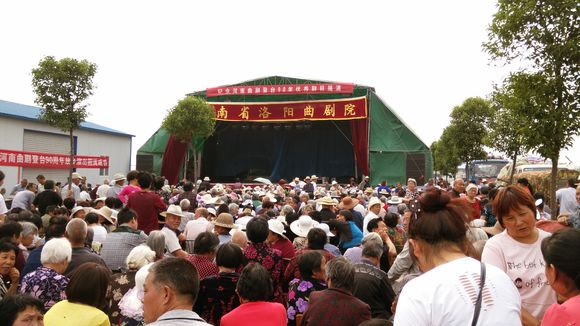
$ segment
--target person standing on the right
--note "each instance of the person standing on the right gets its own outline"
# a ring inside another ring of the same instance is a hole
[[[575,181],[573,178],[567,179],[567,187],[556,190],[556,198],[559,205],[559,214],[566,213],[572,213],[575,211],[577,204],[575,196],[576,192],[575,185],[574,187]]]

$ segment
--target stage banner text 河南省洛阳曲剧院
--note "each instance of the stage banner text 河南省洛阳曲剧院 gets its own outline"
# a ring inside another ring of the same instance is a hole
[[[359,97],[355,98],[351,98],[324,100],[291,101],[279,102],[207,102],[215,109],[215,119],[221,121],[241,121],[264,122],[277,122],[311,120],[344,120],[363,119],[367,118],[367,101],[366,97]]]

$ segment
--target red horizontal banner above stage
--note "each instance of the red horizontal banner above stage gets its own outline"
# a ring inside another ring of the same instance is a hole
[[[0,166],[15,166],[41,168],[69,168],[69,155],[20,151],[8,150],[0,149]],[[73,164],[75,168],[109,168],[109,156],[85,156],[75,155],[73,158]]]
[[[325,83],[321,84],[291,84],[269,85],[261,85],[227,86],[211,88],[206,88],[206,97],[212,97],[228,95],[273,95],[296,94],[352,94],[354,90],[354,84],[350,83]]]
[[[242,121],[265,122],[288,121],[313,120],[342,120],[363,119],[367,117],[367,106],[366,97],[344,99],[304,101],[280,102],[207,102],[215,109],[216,120],[225,121]]]

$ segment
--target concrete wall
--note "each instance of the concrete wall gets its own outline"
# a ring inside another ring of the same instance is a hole
[[[102,156],[109,156],[110,161],[109,168],[109,175],[112,176],[117,172],[126,173],[129,171],[131,163],[131,156],[132,136],[112,134],[99,132],[92,130],[80,129],[73,132],[77,139],[77,155]],[[23,135],[25,129],[66,135],[66,134],[43,123],[9,118],[5,117],[0,117],[0,149],[19,150],[23,150]],[[0,166],[0,168],[6,175],[3,187],[9,191],[14,185],[18,183],[19,167]],[[77,172],[87,177],[87,182],[94,184],[102,184],[103,180],[106,176],[99,176],[99,169],[77,169]],[[67,180],[54,180],[64,182]],[[28,180],[32,182],[36,182],[36,180]]]

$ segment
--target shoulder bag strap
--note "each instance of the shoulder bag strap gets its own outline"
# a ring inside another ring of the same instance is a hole
[[[486,271],[485,264],[480,262],[481,266],[480,287],[480,288],[476,303],[472,322],[471,326],[476,326],[479,316],[481,309],[482,299],[482,295],[484,287],[486,276]]]

